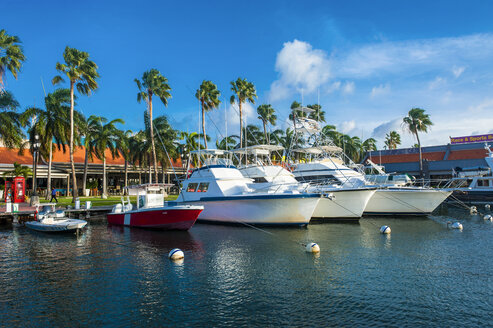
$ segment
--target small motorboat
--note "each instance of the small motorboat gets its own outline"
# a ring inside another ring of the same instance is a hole
[[[203,206],[183,205],[179,205],[174,202],[164,202],[164,188],[173,185],[161,184],[145,184],[127,187],[130,195],[137,195],[137,208],[134,209],[128,196],[126,202],[123,196],[121,203],[115,205],[110,213],[107,214],[107,219],[109,224],[146,228],[166,230],[189,230],[193,225],[204,208]]]
[[[37,213],[36,220],[32,221],[28,221],[24,224],[30,229],[42,232],[77,232],[83,228],[87,225],[87,221],[83,220],[75,219],[68,218],[63,210],[55,210],[55,205],[44,205],[41,210]]]

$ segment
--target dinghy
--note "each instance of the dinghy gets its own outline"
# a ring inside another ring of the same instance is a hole
[[[65,211],[61,210],[55,211],[54,205],[45,205],[40,212],[38,212],[37,216],[35,221],[29,221],[25,223],[26,227],[33,230],[43,232],[76,232],[81,229],[87,225],[87,221],[83,220],[75,219],[71,219],[66,216]]]

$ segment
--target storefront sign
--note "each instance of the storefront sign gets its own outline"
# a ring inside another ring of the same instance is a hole
[[[465,143],[484,142],[493,142],[493,134],[487,134],[483,135],[468,136],[458,137],[450,137],[451,144],[461,144]]]

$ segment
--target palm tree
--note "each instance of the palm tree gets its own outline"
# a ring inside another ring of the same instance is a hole
[[[363,152],[365,152],[376,151],[377,149],[376,144],[376,140],[373,138],[367,138],[362,144],[362,148]]]
[[[322,135],[328,138],[337,146],[342,147],[342,138],[343,134],[337,131],[335,125],[327,125],[322,128]]]
[[[245,146],[253,146],[253,145],[265,143],[265,142],[266,141],[262,140],[264,136],[261,131],[259,127],[255,125],[250,124],[246,126]]]
[[[99,76],[97,71],[98,67],[93,61],[89,59],[89,53],[73,48],[67,46],[64,51],[63,55],[65,63],[63,64],[57,61],[56,68],[57,70],[68,78],[70,86],[70,96],[71,100],[70,113],[70,141],[69,145],[71,168],[72,169],[73,203],[78,194],[76,175],[74,161],[74,89],[77,88],[78,93],[85,95],[90,95],[92,91],[97,89],[98,87],[96,80]],[[58,75],[53,78],[52,82],[54,85],[64,81],[61,75]]]
[[[154,166],[155,180],[158,181],[157,161],[155,144],[154,140],[153,119],[153,109],[152,98],[155,94],[167,108],[168,100],[171,96],[170,91],[171,89],[166,78],[156,69],[152,69],[143,73],[142,80],[134,79],[140,92],[137,95],[137,101],[140,103],[143,99],[146,103],[149,114],[150,132],[150,137],[152,149],[152,157]]]
[[[231,90],[235,94],[230,97],[230,103],[233,104],[237,102],[239,107],[240,125],[240,148],[243,147],[243,123],[242,108],[242,104],[248,101],[253,104],[255,104],[255,98],[257,98],[255,87],[253,83],[247,81],[246,79],[239,78],[235,81],[230,81],[231,86]]]
[[[429,114],[425,114],[425,110],[420,108],[413,108],[408,112],[408,116],[403,118],[403,127],[416,137],[419,150],[420,172],[421,177],[423,173],[422,170],[422,154],[420,141],[419,137],[418,132],[427,132],[428,130],[433,124],[430,119]]]
[[[17,147],[22,148],[24,135],[21,128],[22,124],[20,116],[16,111],[19,106],[19,104],[15,99],[11,92],[7,91],[2,91],[4,92],[0,92],[0,138],[5,146],[8,148],[12,148]]]
[[[391,131],[387,134],[386,135],[385,144],[388,148],[389,149],[396,149],[399,144],[400,146],[401,142],[400,135],[395,131]]]
[[[266,126],[269,122],[272,126],[276,124],[277,116],[273,113],[275,113],[275,109],[269,104],[261,104],[257,109],[258,119],[262,120],[264,133],[265,141],[268,144],[270,144],[270,140],[267,133],[266,128]]]
[[[17,79],[17,74],[20,70],[23,61],[25,61],[25,57],[23,53],[23,50],[20,44],[21,43],[20,39],[16,36],[9,36],[3,28],[0,32],[0,93],[2,93],[4,89],[5,75],[7,70],[11,72],[15,79]]]
[[[89,160],[93,161],[93,155],[94,153],[91,147],[91,145],[97,137],[100,129],[100,122],[96,120],[89,120],[84,122],[83,127],[84,139],[83,144],[85,149],[84,166],[83,181],[83,185],[82,190],[84,195],[87,185],[88,163]]]
[[[204,80],[197,91],[195,97],[199,100],[201,104],[202,114],[202,130],[204,137],[204,145],[207,150],[207,141],[205,129],[205,112],[210,111],[216,108],[221,104],[219,99],[220,95],[220,91],[218,90],[216,85],[210,81],[206,81]]]
[[[312,105],[307,105],[307,107],[313,109],[314,111],[309,114],[309,118],[319,122],[325,122],[325,111],[321,110],[322,106],[318,104],[314,104]]]
[[[99,116],[91,115],[88,120],[88,125],[94,127],[98,132],[95,137],[89,145],[91,151],[95,154],[97,158],[103,161],[103,198],[107,196],[106,158],[106,150],[108,150],[113,158],[120,157],[119,149],[125,148],[122,144],[123,136],[123,132],[114,125],[117,123],[124,124],[123,119],[115,119],[109,122],[106,118]]]
[[[22,165],[16,162],[14,162],[13,165],[14,165],[14,169],[11,171],[4,172],[3,175],[5,177],[9,177],[7,176],[13,177],[22,176],[25,178],[32,175],[33,174],[31,169],[29,167],[25,166]]]
[[[239,136],[235,135],[231,135],[224,138],[220,141],[216,141],[216,148],[226,150],[235,148],[238,144]]]
[[[61,148],[65,153],[65,146],[70,138],[68,127],[70,123],[70,89],[58,89],[53,92],[48,94],[45,98],[45,110],[34,107],[27,108],[21,116],[24,125],[31,117],[36,117],[35,123],[30,130],[30,139],[34,139],[34,134],[38,134],[40,138],[40,152],[43,157],[48,159],[48,172],[47,191],[51,190],[51,178],[53,151],[53,140],[60,151]],[[77,126],[81,125],[79,121],[84,121],[82,114],[75,112]],[[47,193],[46,198],[49,198],[49,193]]]
[[[178,154],[177,147],[175,141],[177,138],[177,131],[172,128],[166,116],[162,115],[153,120],[153,124],[154,130],[158,136],[159,144],[161,145],[156,152],[158,160],[161,164],[162,170],[169,163],[168,156],[169,154],[170,160],[175,159],[179,156]],[[148,141],[150,138],[150,118],[147,112],[145,112],[144,117],[145,124],[146,128],[145,130]]]

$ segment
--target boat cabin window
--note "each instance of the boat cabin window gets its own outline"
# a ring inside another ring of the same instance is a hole
[[[489,180],[485,179],[478,179],[477,184],[477,186],[489,186]]]
[[[336,178],[332,175],[315,175],[313,176],[300,176],[296,177],[296,180],[300,182],[320,183],[335,184],[340,184],[341,182]]]
[[[254,179],[253,177],[254,183],[262,183],[269,182],[263,177],[255,177]]]
[[[197,190],[198,183],[189,183],[187,187],[187,192],[195,192],[196,188]]]
[[[209,183],[207,182],[203,182],[201,183],[200,183],[198,188],[197,191],[198,192],[207,192],[209,185]]]

